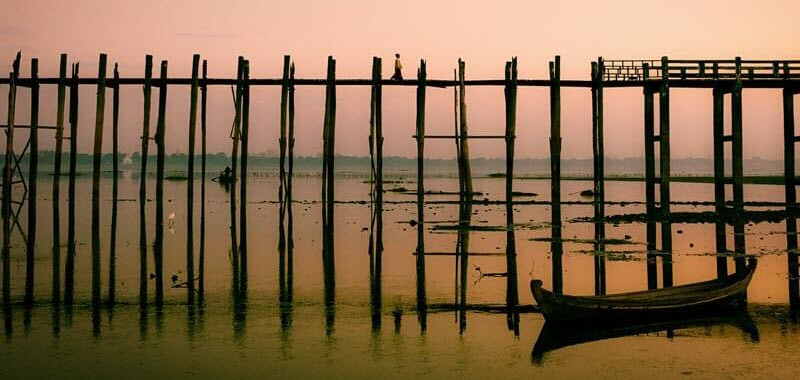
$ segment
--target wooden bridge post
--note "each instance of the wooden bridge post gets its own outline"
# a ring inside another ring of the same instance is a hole
[[[150,55],[146,55],[145,64],[145,72],[143,90],[143,125],[141,141],[141,153],[139,191],[139,249],[140,253],[139,278],[139,296],[140,306],[144,307],[147,303],[148,274],[148,261],[147,256],[148,248],[146,220],[147,192],[147,164],[149,152],[150,129],[153,57]]]
[[[594,229],[595,248],[594,263],[595,294],[600,295],[605,294],[605,276],[604,221],[604,202],[602,193],[604,180],[603,147],[603,128],[602,71],[602,59],[592,63],[592,85],[593,157]]]
[[[105,108],[105,88],[107,59],[106,54],[100,54],[97,90],[97,100],[95,130],[94,134],[92,196],[92,252],[91,256],[92,264],[92,305],[95,306],[99,305],[100,301],[101,272],[100,263],[101,248],[100,243],[100,183],[103,133]]]
[[[237,168],[238,162],[241,121],[243,82],[244,58],[239,56],[237,62],[237,72],[236,87],[234,93],[234,99],[235,113],[231,136],[232,140],[231,163],[231,178],[229,191],[230,219],[231,254],[233,287],[234,296],[238,298],[240,278],[240,265],[237,230],[236,195]]]
[[[427,77],[425,60],[421,60],[417,75],[418,83],[416,91],[416,129],[417,151],[417,212],[418,218],[417,231],[417,249],[416,266],[417,288],[417,302],[418,316],[422,331],[426,331],[427,323],[426,313],[427,301],[426,295],[425,264],[425,242],[424,235],[425,227],[424,204],[424,194],[425,190],[424,181],[424,148],[425,126],[426,84]]]
[[[742,129],[742,94],[741,71],[741,58],[737,56],[735,61],[736,69],[736,81],[731,96],[732,119],[731,124],[732,128],[732,156],[733,178],[734,222],[734,248],[736,252],[735,260],[736,272],[742,274],[745,270],[745,232],[743,216],[744,209],[743,180],[743,152]]]
[[[194,305],[195,295],[194,254],[194,172],[195,147],[197,118],[198,80],[200,55],[194,53],[192,61],[192,75],[190,91],[189,124],[188,142],[187,195],[187,239],[186,256],[187,286],[187,304]]]
[[[550,149],[551,215],[551,250],[553,291],[557,294],[563,293],[563,265],[562,261],[563,249],[562,240],[561,203],[561,121],[560,56],[556,56],[554,61],[549,62],[550,90]]]
[[[473,191],[470,160],[468,138],[468,133],[466,104],[465,99],[466,87],[464,83],[465,79],[465,62],[459,58],[458,65],[459,123],[459,129],[458,138],[459,148],[463,178],[461,178],[464,187],[463,194],[465,200],[471,203],[473,195]]]
[[[716,86],[713,91],[713,128],[714,174],[715,211],[717,215],[717,219],[715,223],[715,236],[717,277],[722,279],[727,277],[727,253],[726,220],[728,215],[725,204],[725,161],[724,138],[724,90]]]
[[[76,250],[75,227],[76,222],[75,201],[75,185],[76,177],[77,155],[79,96],[79,62],[72,65],[70,85],[70,107],[69,112],[70,134],[70,146],[68,186],[68,211],[67,234],[67,255],[65,263],[65,288],[64,303],[67,305],[72,305],[74,292],[74,279]]]
[[[295,131],[295,89],[294,85],[295,69],[294,62],[289,66],[288,95],[288,171],[286,181],[286,198],[287,218],[287,233],[288,237],[287,246],[286,270],[288,273],[285,284],[287,293],[285,300],[292,303],[293,297],[293,269],[294,265],[293,254],[294,243],[293,234],[293,195],[292,184],[293,180]]]
[[[165,161],[165,136],[166,120],[168,64],[167,60],[162,60],[160,70],[159,94],[158,105],[158,116],[156,129],[155,140],[157,150],[156,189],[156,205],[155,216],[156,222],[154,252],[154,257],[156,289],[155,300],[157,307],[163,305],[164,294],[163,273],[163,238],[164,234],[163,227],[164,187],[163,183],[164,179]]]
[[[796,197],[796,186],[795,163],[796,152],[795,145],[794,107],[794,88],[783,88],[784,142],[784,158],[785,204],[787,213],[786,222],[788,278],[789,300],[791,307],[797,307],[800,302],[800,274],[798,256],[797,222],[794,214],[797,210]]]
[[[656,289],[658,285],[657,263],[656,230],[655,183],[655,137],[654,127],[655,123],[654,110],[654,95],[653,88],[648,84],[650,67],[648,63],[643,63],[643,78],[645,82],[643,86],[644,100],[644,104],[645,176],[645,193],[647,218],[646,229],[647,255],[647,277],[648,289]]]
[[[56,127],[55,140],[54,171],[52,194],[53,234],[52,259],[52,303],[57,306],[61,300],[61,248],[60,215],[60,196],[61,166],[63,150],[63,135],[66,86],[67,54],[61,54],[60,59],[57,99]]]
[[[515,311],[510,315],[513,322],[519,319],[515,309],[519,303],[517,269],[517,258],[514,225],[513,188],[515,146],[517,99],[517,81],[518,77],[517,64],[517,58],[513,57],[511,61],[506,63],[505,72],[505,84],[506,124],[505,131],[506,153],[506,173],[505,177],[506,191],[506,249],[507,283],[506,301],[509,311]],[[512,326],[519,326],[515,322]],[[559,62],[559,56],[555,60]],[[519,329],[515,327],[515,332]]]
[[[665,55],[661,60],[661,79],[659,101],[659,143],[660,153],[659,157],[660,167],[660,181],[659,190],[660,194],[661,224],[661,245],[663,278],[662,281],[664,287],[669,287],[673,285],[672,262],[672,240],[670,216],[670,142],[669,131],[670,127],[669,104],[669,66],[668,59]]]
[[[326,92],[325,113],[323,131],[323,190],[322,194],[323,202],[323,267],[326,313],[326,332],[329,337],[333,332],[335,317],[335,275],[334,242],[334,204],[335,198],[334,194],[335,154],[335,120],[336,110],[335,59],[329,55],[327,63]]]
[[[31,61],[31,104],[29,145],[30,147],[28,195],[28,220],[26,242],[26,273],[24,303],[28,307],[33,304],[34,297],[35,253],[36,249],[37,223],[38,153],[38,120],[39,98],[38,59],[34,58]]]
[[[240,194],[240,237],[239,246],[240,268],[240,291],[244,294],[247,289],[248,278],[247,211],[247,184],[249,125],[250,90],[249,67],[249,60],[244,60],[243,65],[243,81],[241,110],[241,157]]]
[[[109,273],[108,296],[108,302],[111,306],[115,303],[116,295],[116,249],[117,227],[118,201],[118,187],[119,169],[118,164],[119,138],[119,108],[120,92],[118,64],[115,63],[113,73],[114,79],[112,97],[112,209],[110,230]]]
[[[3,209],[3,245],[2,258],[3,272],[2,301],[4,308],[10,306],[10,248],[11,226],[12,213],[11,208],[11,198],[12,168],[13,144],[17,85],[16,84],[16,73],[12,72],[9,76],[9,88],[7,117],[6,140],[6,145],[3,175],[3,197],[2,201]]]
[[[204,300],[205,266],[205,205],[206,169],[207,137],[207,121],[206,117],[207,113],[207,60],[204,59],[202,63],[202,81],[200,85],[201,93],[201,114],[200,118],[201,130],[201,194],[200,217],[200,231],[198,275],[198,300],[201,304]]]

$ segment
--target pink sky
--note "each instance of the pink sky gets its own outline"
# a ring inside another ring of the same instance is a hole
[[[562,78],[587,80],[591,61],[602,55],[607,59],[694,58],[797,59],[799,1],[684,1],[658,2],[626,1],[583,2],[575,1],[397,1],[245,1],[229,2],[202,0],[190,1],[70,1],[6,0],[0,19],[0,66],[9,69],[16,50],[23,51],[23,76],[28,75],[30,57],[40,58],[40,76],[57,75],[59,53],[68,53],[70,61],[80,61],[82,76],[97,76],[97,53],[106,52],[110,62],[119,62],[121,75],[142,77],[145,53],[169,61],[169,75],[189,76],[193,52],[208,60],[211,77],[233,77],[238,54],[250,59],[252,77],[280,77],[282,54],[292,54],[299,77],[324,77],[326,56],[336,56],[338,78],[369,77],[372,56],[384,57],[384,76],[389,77],[393,53],[401,53],[406,77],[413,77],[420,58],[427,59],[429,78],[449,79],[458,57],[465,59],[468,79],[502,78],[504,61],[518,55],[520,78],[546,78],[548,61],[556,54],[562,55]],[[673,158],[711,156],[711,91],[674,89],[671,94]],[[744,125],[745,157],[782,158],[782,112],[778,90],[745,90]],[[605,90],[606,153],[614,158],[643,155],[641,89]],[[521,88],[518,101],[518,157],[544,157],[548,156],[549,104],[547,88]],[[339,87],[336,153],[347,155],[367,155],[369,88]],[[384,89],[385,155],[414,155],[414,88]],[[591,157],[591,107],[588,89],[563,89],[562,96],[563,158]],[[251,103],[251,152],[273,154],[277,151],[279,88],[254,88]],[[322,87],[304,87],[297,90],[297,155],[316,155],[321,151]],[[467,95],[469,126],[473,133],[495,133],[503,130],[503,88],[469,88]],[[232,104],[228,88],[217,87],[209,93],[209,151],[230,151],[228,132],[232,118]],[[188,87],[170,87],[166,152],[187,152]],[[140,86],[122,89],[120,148],[125,152],[138,151],[142,114]],[[452,90],[429,89],[427,122],[430,133],[445,133],[452,129]],[[94,88],[87,87],[81,91],[80,151],[90,151],[94,119]],[[42,89],[41,124],[55,123],[54,88]],[[475,141],[471,146],[472,156],[503,156],[502,142]],[[453,157],[453,143],[447,140],[427,143],[428,157]],[[28,90],[21,90],[17,114],[19,123],[28,122]],[[42,149],[52,149],[52,139],[42,131]],[[110,123],[103,146],[110,151]],[[8,87],[1,86],[3,100]],[[0,115],[5,120],[5,102]]]

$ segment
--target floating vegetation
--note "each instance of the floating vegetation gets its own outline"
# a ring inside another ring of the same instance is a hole
[[[689,212],[677,212],[673,211],[670,215],[669,221],[673,223],[713,223],[721,221],[731,224],[733,223],[735,216],[732,211],[719,214],[713,211]],[[778,210],[745,210],[741,216],[741,220],[745,222],[760,223],[776,223],[784,221],[789,216],[796,217],[800,217],[800,212],[796,211]],[[662,221],[663,219],[659,214],[651,217],[644,213],[633,213],[631,214],[622,214],[606,216],[603,221],[607,223],[643,223],[649,221]],[[594,217],[579,217],[568,220],[571,223],[592,223],[596,222]]]
[[[648,252],[641,250],[576,250],[575,253],[588,254],[599,256],[603,256],[610,261],[640,261],[646,259],[641,255],[645,255]]]
[[[558,242],[558,241],[571,243],[584,244],[600,244],[598,243],[609,245],[643,245],[644,243],[634,241],[627,239],[610,238],[598,240],[594,239],[568,238],[560,238],[562,239],[547,237],[535,237],[528,240],[535,241],[551,242],[555,241]]]

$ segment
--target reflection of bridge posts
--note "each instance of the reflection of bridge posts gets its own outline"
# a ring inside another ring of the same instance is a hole
[[[605,230],[603,220],[605,216],[604,203],[604,169],[603,116],[603,100],[602,77],[603,61],[600,57],[597,62],[592,62],[592,89],[593,133],[593,156],[594,162],[593,179],[595,232],[594,230],[595,243],[594,266],[595,294],[600,295],[605,294],[606,290],[605,271],[605,253],[603,241],[605,237]]]
[[[800,288],[798,282],[798,256],[797,223],[794,214],[797,210],[796,199],[795,154],[795,144],[797,140],[794,125],[794,95],[796,90],[791,88],[783,88],[784,135],[784,155],[785,205],[787,213],[786,222],[788,278],[789,303],[796,308],[800,300]],[[788,68],[785,67],[784,75],[788,75]]]

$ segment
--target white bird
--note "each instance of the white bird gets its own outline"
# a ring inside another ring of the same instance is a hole
[[[176,215],[175,212],[173,212],[169,215],[168,220],[168,228],[172,233],[176,232],[174,230],[175,219]]]

